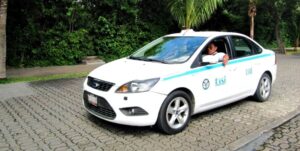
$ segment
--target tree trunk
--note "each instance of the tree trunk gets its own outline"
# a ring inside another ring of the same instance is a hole
[[[7,0],[0,0],[0,79],[2,79],[6,78],[6,27],[7,9]]]
[[[280,53],[284,53],[284,54],[286,53],[284,44],[281,38],[280,25],[280,18],[277,13],[276,20],[275,30],[277,45],[278,43],[278,49]]]
[[[298,35],[295,41],[295,44],[294,51],[297,51],[298,46],[299,48],[299,43],[300,39]]]
[[[250,36],[253,40],[254,38],[254,16],[251,17],[250,31]]]
[[[256,15],[256,1],[254,0],[250,0],[249,3],[248,15],[250,18],[250,36],[253,40],[254,38],[254,25],[255,27],[254,23],[254,19]]]

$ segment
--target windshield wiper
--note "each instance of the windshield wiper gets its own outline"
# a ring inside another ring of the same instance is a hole
[[[153,62],[157,62],[166,64],[168,63],[162,60],[160,60],[148,58],[135,57],[131,56],[130,55],[129,59],[139,60]]]
[[[156,62],[167,64],[168,63],[162,60],[153,59],[149,58],[147,58],[146,57],[147,61]]]
[[[146,59],[139,57],[137,57],[129,56],[129,59],[138,60],[146,61],[144,60]]]

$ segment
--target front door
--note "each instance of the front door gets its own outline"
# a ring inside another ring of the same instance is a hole
[[[234,86],[234,82],[237,77],[234,74],[232,66],[224,65],[222,61],[214,64],[201,65],[193,69],[194,74],[191,75],[191,79],[194,83],[193,90],[196,91],[195,98],[199,100],[196,101],[195,108],[197,110],[204,110],[208,109],[213,108],[219,104],[226,103],[226,100],[230,99],[234,92],[235,87]],[[231,58],[231,54],[229,50],[228,41],[226,37],[221,37],[211,40],[216,44],[218,48],[218,52],[222,52],[228,54]],[[203,48],[205,49],[201,51],[200,57],[204,56],[207,48]]]

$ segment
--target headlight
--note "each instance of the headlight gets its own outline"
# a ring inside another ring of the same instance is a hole
[[[138,80],[129,82],[119,87],[116,91],[118,93],[130,93],[145,92],[150,90],[159,80],[159,78],[153,78],[155,79],[142,80]]]

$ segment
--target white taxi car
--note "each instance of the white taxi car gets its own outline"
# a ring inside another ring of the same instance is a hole
[[[86,110],[93,115],[104,120],[115,123],[134,126],[145,126],[156,125],[164,132],[168,134],[175,134],[185,129],[189,123],[191,115],[205,111],[237,101],[250,96],[254,96],[258,101],[266,101],[269,97],[271,92],[271,88],[276,78],[277,67],[275,53],[265,49],[256,42],[248,37],[239,33],[225,32],[195,32],[192,30],[184,30],[180,33],[170,34],[157,39],[143,47],[130,56],[116,60],[99,67],[90,73],[84,83],[83,100],[83,104]],[[228,54],[229,60],[225,66],[221,61],[216,63],[208,58],[204,59],[207,49],[207,45],[212,41],[217,45],[218,51]]]

